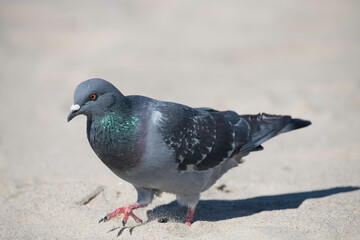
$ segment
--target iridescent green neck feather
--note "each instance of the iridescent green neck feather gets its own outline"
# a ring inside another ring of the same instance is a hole
[[[100,119],[98,123],[99,123],[100,127],[107,132],[114,133],[121,133],[137,131],[138,126],[137,124],[139,120],[138,118],[134,116],[124,117],[117,114],[113,112],[110,112]]]
[[[127,148],[127,145],[133,143],[139,135],[139,118],[135,116],[112,112],[108,112],[101,117],[94,120],[93,124],[93,128],[95,140],[96,144],[102,145],[103,147],[106,146],[106,148],[112,151],[118,148]]]

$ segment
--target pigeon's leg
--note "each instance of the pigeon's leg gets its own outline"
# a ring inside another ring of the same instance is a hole
[[[102,222],[106,222],[119,216],[124,213],[124,216],[122,222],[125,227],[125,223],[126,224],[129,217],[130,215],[137,223],[142,222],[142,220],[136,216],[133,212],[134,209],[145,207],[149,204],[150,204],[153,198],[154,192],[155,191],[151,189],[139,188],[135,187],[138,193],[138,198],[137,202],[121,207],[110,213],[105,216],[104,218],[100,219],[99,223]]]
[[[189,207],[187,211],[185,223],[187,226],[191,226],[193,217],[195,212],[195,208],[197,207],[191,208],[193,207]]]
[[[200,197],[200,194],[183,195],[179,195],[177,194],[176,196],[179,203],[179,204],[187,206],[188,208],[186,216],[185,224],[189,226],[191,226],[193,217],[195,212],[196,207]]]

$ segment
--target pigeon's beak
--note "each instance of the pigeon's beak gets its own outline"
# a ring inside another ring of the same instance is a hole
[[[72,120],[73,118],[79,114],[78,109],[79,111],[80,107],[78,104],[73,104],[70,109],[71,110],[68,116],[67,121],[68,122]]]

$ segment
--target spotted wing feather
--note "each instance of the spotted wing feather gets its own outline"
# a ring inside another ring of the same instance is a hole
[[[178,170],[185,171],[192,169],[196,171],[206,170],[216,166],[231,156],[235,148],[235,133],[234,128],[230,121],[226,118],[224,114],[211,109],[211,111],[200,109],[193,109],[182,105],[169,108],[164,108],[160,110],[167,120],[161,127],[165,142],[175,153],[176,162],[178,163]]]

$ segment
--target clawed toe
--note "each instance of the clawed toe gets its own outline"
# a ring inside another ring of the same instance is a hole
[[[186,225],[190,227],[191,226],[191,222],[186,221],[185,224]]]
[[[101,218],[98,223],[105,222],[109,220],[107,216],[106,216],[102,218]]]

